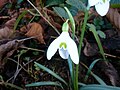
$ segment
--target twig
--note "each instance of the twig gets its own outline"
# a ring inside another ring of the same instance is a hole
[[[27,0],[34,8],[40,15],[51,27],[55,30],[58,35],[60,35],[59,31],[47,20],[37,8],[28,0]]]
[[[113,55],[105,53],[104,52],[105,56],[107,56],[120,59],[120,57]]]
[[[30,48],[23,46],[21,46],[19,47],[25,49],[30,50],[42,52],[46,52],[44,50],[34,49],[35,48]]]

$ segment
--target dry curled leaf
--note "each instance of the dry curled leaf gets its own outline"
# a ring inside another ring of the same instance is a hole
[[[112,85],[117,86],[115,85],[120,85],[120,83],[119,79],[120,79],[116,69],[115,69],[113,65],[109,62],[101,61],[103,62],[100,62],[97,64],[105,74],[109,79]]]
[[[25,33],[26,36],[31,37],[35,37],[41,44],[45,44],[44,38],[43,37],[44,31],[41,25],[37,23],[31,23],[27,25],[27,29],[26,27],[23,27],[19,30],[24,33]]]
[[[3,60],[11,56],[18,47],[19,47],[20,43],[15,40],[9,41],[11,40],[7,40],[3,41],[4,40],[0,41],[0,45],[1,43],[0,48],[0,68],[2,68],[4,66],[5,62],[5,60]]]
[[[13,32],[13,30],[14,24],[16,19],[14,18],[13,18],[9,20],[4,24],[4,27],[0,29],[0,40],[4,39],[8,39],[12,36]]]
[[[9,20],[5,23],[5,27],[6,26],[11,29],[13,29],[14,25],[16,21],[16,18],[13,18]]]
[[[120,12],[119,14],[118,9],[116,9],[110,8],[106,16],[107,16],[107,17],[110,21],[111,23],[115,25],[118,29],[120,29]],[[120,31],[119,31],[119,32],[120,32]]]
[[[13,32],[12,30],[7,27],[3,27],[5,28],[0,29],[0,40],[3,39],[8,39],[11,35]]]
[[[87,40],[85,40],[86,44],[83,51],[86,56],[93,56],[97,54],[98,54],[98,48],[96,44],[94,43],[90,44],[92,43],[87,42]]]
[[[1,9],[4,5],[5,4],[6,4],[8,0],[0,0],[0,7]]]

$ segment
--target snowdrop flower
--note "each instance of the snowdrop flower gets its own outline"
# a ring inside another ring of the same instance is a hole
[[[80,63],[79,62],[79,59],[77,45],[76,44],[69,35],[68,30],[69,29],[68,20],[63,24],[62,28],[62,32],[63,31],[58,38],[57,38],[52,42],[48,48],[47,53],[47,58],[49,61],[52,57],[57,51],[58,49],[60,56],[64,59],[68,59],[69,55],[70,55],[72,61],[76,64]]]
[[[95,6],[95,8],[99,15],[100,14],[102,16],[106,15],[109,9],[110,4],[110,0],[88,0],[88,3],[90,7],[93,6]]]

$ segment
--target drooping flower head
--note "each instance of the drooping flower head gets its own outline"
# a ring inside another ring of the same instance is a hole
[[[107,13],[109,9],[110,5],[110,0],[88,0],[88,3],[90,7],[93,6],[95,6],[95,8],[99,15],[100,14],[101,16],[105,16]]]
[[[61,57],[61,58],[66,59],[68,59],[69,55],[70,57],[75,64],[78,64],[79,63],[79,59],[77,46],[73,39],[69,36],[68,29],[69,29],[68,20],[63,24],[62,28],[62,32],[59,37],[54,40],[50,45],[48,48],[47,53],[47,58],[49,61],[52,57],[57,51],[58,50]]]

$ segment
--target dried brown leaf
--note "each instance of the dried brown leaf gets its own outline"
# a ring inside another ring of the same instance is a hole
[[[85,40],[86,44],[83,51],[86,56],[93,56],[97,54],[98,54],[98,48],[96,44],[94,43],[90,44],[92,43],[87,42],[87,40]]]
[[[5,23],[5,27],[6,26],[11,29],[13,29],[14,25],[16,21],[16,18],[13,18],[9,20]]]
[[[4,24],[4,27],[0,29],[0,40],[3,39],[8,39],[12,36],[13,32],[13,30],[14,24],[16,19],[14,18],[13,18],[9,20]]]
[[[110,8],[106,16],[107,16],[107,17],[113,25],[115,25],[119,30],[120,33],[120,12],[119,14],[118,9],[116,9]]]
[[[2,8],[3,7],[5,3],[7,3],[8,0],[0,0],[0,8]]]
[[[38,7],[40,6],[40,0],[35,0],[37,8]]]
[[[12,36],[13,30],[12,30],[7,27],[3,27],[5,28],[0,29],[0,41],[2,39],[6,39],[10,38],[11,34]]]
[[[103,62],[99,62],[98,65],[109,79],[111,83],[111,84],[115,86],[120,84],[119,82],[119,78],[120,79],[116,69],[114,67],[111,63],[102,61]]]
[[[25,33],[26,36],[30,37],[34,37],[40,42],[38,43],[45,44],[44,38],[43,37],[44,31],[41,25],[37,23],[31,23],[29,24],[25,27],[23,27],[19,30],[24,33]],[[26,29],[26,27],[27,27],[27,28]]]
[[[15,40],[10,41],[9,39],[6,43],[6,40],[4,44],[3,42],[5,41],[1,41],[2,43],[0,46],[0,69],[5,63],[4,59],[5,59],[11,56],[15,50],[19,47],[20,43]]]

